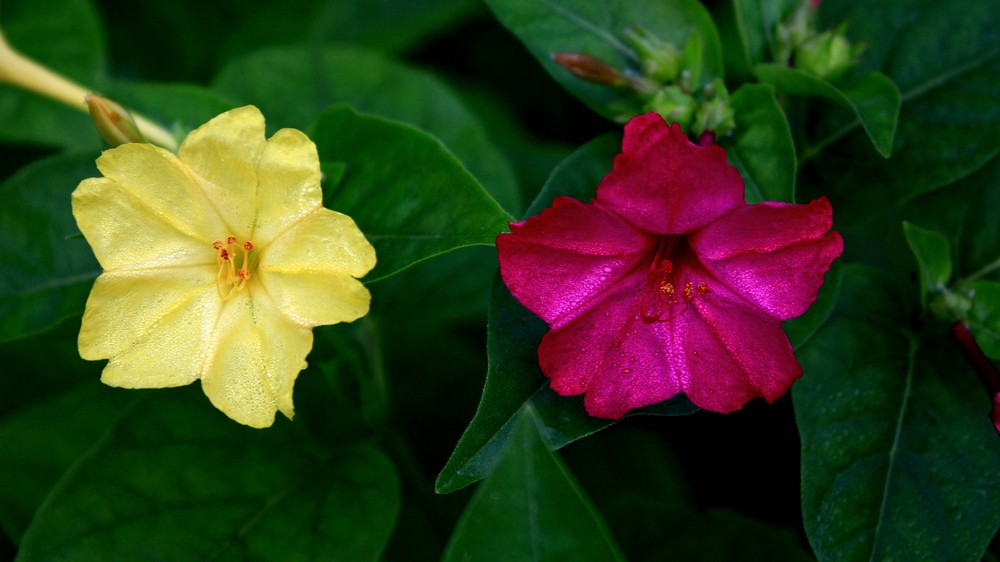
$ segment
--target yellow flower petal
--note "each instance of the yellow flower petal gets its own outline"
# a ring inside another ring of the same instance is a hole
[[[303,132],[291,129],[282,129],[268,140],[258,166],[258,183],[255,195],[256,205],[255,231],[250,238],[257,244],[266,245],[282,232],[318,208],[322,205],[321,175],[318,155],[315,146]]]
[[[162,271],[104,273],[96,281],[87,303],[79,337],[79,347],[82,358],[90,360],[110,358],[101,380],[108,385],[131,388],[150,388],[186,385],[198,378],[221,304],[215,290],[215,272],[210,267],[174,268],[165,276]]]
[[[354,277],[362,277],[375,266],[376,258],[374,249],[350,217],[325,208],[319,208],[269,244],[262,255],[259,267],[266,271],[293,274],[321,273],[342,274]]]
[[[265,145],[265,126],[264,117],[256,107],[246,106],[223,113],[191,132],[182,144],[178,153],[179,158],[204,180],[202,186],[207,196],[221,216],[229,232],[222,236],[233,235],[245,240],[252,231],[256,215],[255,193],[257,188],[257,166]]]
[[[290,321],[305,327],[309,327],[354,321],[368,313],[371,296],[369,292],[361,282],[347,275],[307,272],[296,274],[261,271],[260,280],[282,314]]]
[[[226,302],[220,315],[213,339],[215,348],[202,376],[203,390],[214,405],[236,421],[254,427],[269,427],[273,422],[275,411],[279,410],[291,419],[293,414],[292,397],[293,386],[298,373],[306,367],[305,358],[312,346],[312,330],[286,323],[266,295],[258,292],[254,294],[243,293]]]
[[[273,241],[261,259],[258,272],[260,282],[274,301],[279,311],[290,321],[307,327],[355,320],[369,312],[370,292],[354,277],[361,277],[375,265],[375,252],[351,218],[324,208],[319,208]]]
[[[136,193],[137,188],[132,184],[105,178],[92,178],[83,181],[74,192],[72,198],[74,216],[80,229],[90,244],[101,266],[107,271],[162,267],[173,267],[213,263],[215,258],[210,240],[204,236],[211,233],[208,226],[201,226],[202,231],[192,231],[192,223],[202,220],[196,207],[178,202],[179,214],[166,213],[157,208],[162,204],[154,187],[149,188],[153,195],[141,196]],[[172,182],[177,178],[165,172],[161,180],[151,181],[150,185],[172,185],[175,190],[183,190],[184,182]],[[122,145],[118,150],[136,145]]]

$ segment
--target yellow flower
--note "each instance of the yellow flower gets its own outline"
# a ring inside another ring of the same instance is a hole
[[[186,385],[199,378],[211,402],[234,420],[255,427],[271,426],[276,411],[293,416],[292,388],[312,344],[312,327],[354,320],[368,313],[370,294],[357,279],[375,267],[375,251],[349,216],[323,208],[318,155],[314,144],[300,131],[284,128],[266,140],[264,118],[256,107],[249,106],[227,111],[190,133],[176,155],[149,144],[126,144],[103,153],[96,163],[104,177],[85,179],[73,193],[73,215],[104,270],[95,283],[86,306],[79,338],[80,355],[87,360],[110,359],[101,378],[107,385],[130,388],[154,388]]]

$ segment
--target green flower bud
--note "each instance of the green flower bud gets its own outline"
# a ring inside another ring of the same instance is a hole
[[[706,89],[707,98],[698,108],[696,114],[692,131],[697,137],[706,132],[713,132],[716,139],[728,134],[735,129],[735,123],[734,112],[729,102],[729,95],[724,83],[721,79],[715,79]]]
[[[830,30],[814,36],[799,47],[795,56],[795,66],[804,71],[827,81],[834,82],[840,79],[855,63],[861,48],[853,47],[840,30]]]
[[[695,98],[681,90],[678,86],[673,85],[662,88],[647,101],[644,107],[644,111],[653,111],[659,114],[669,123],[679,123],[684,130],[688,130],[690,124],[699,105]]]
[[[638,25],[625,31],[625,36],[636,52],[640,61],[642,72],[646,77],[661,83],[670,83],[676,80],[681,68],[681,53],[673,44],[662,40]]]

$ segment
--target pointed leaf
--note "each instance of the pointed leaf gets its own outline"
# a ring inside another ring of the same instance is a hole
[[[682,49],[691,33],[697,33],[702,41],[704,52],[698,85],[710,84],[715,78],[722,78],[724,72],[720,40],[711,17],[703,6],[695,0],[669,0],[657,2],[630,2],[622,0],[487,0],[488,4],[502,24],[512,31],[526,46],[547,71],[569,91],[606,118],[629,117],[639,112],[637,99],[626,91],[585,82],[555,62],[551,56],[556,53],[576,53],[595,57],[621,71],[639,69],[637,57],[625,39],[624,33],[629,27],[641,26],[662,40],[670,42]]]
[[[377,449],[365,444],[344,446],[328,455],[313,455],[309,445],[286,424],[260,431],[239,426],[212,409],[196,389],[149,391],[139,405],[122,413],[107,433],[64,475],[35,516],[20,546],[19,559],[25,562],[56,559],[97,560],[113,556],[122,559],[244,560],[251,559],[311,560],[318,559],[369,560],[377,558],[389,537],[398,509],[398,485],[392,465]]]
[[[730,162],[739,169],[745,183],[746,200],[750,203],[765,201],[795,202],[796,155],[787,119],[776,101],[773,88],[766,85],[745,85],[735,92],[731,99],[731,105],[735,113],[736,127],[734,137],[723,139],[722,144],[727,150],[727,156]]]
[[[893,144],[901,103],[900,92],[892,81],[880,73],[870,73],[854,83],[842,88],[800,70],[776,64],[762,64],[754,68],[754,75],[762,81],[774,85],[779,92],[788,94],[823,97],[850,107],[870,138],[872,143],[881,155],[887,158],[892,154]]]
[[[951,277],[952,269],[951,254],[948,239],[943,235],[933,231],[925,229],[904,221],[903,228],[907,242],[917,261],[921,292],[921,300],[922,306],[926,304],[929,292],[940,291],[945,288]]]
[[[996,103],[997,77],[1000,73],[1000,49],[995,36],[1000,24],[1000,13],[990,2],[930,3],[919,0],[904,0],[880,4],[880,9],[872,10],[872,3],[864,0],[825,2],[821,14],[830,22],[849,21],[847,32],[852,41],[867,45],[861,56],[861,71],[881,70],[900,88],[902,104],[891,160],[869,159],[867,141],[852,133],[858,126],[833,115],[819,119],[818,129],[828,131],[819,142],[800,156],[800,163],[822,155],[821,165],[815,166],[821,178],[830,184],[823,189],[836,202],[837,193],[845,192],[840,207],[842,214],[862,218],[895,206],[969,176],[1000,154],[1000,107]],[[857,189],[869,185],[878,189]]]
[[[391,275],[415,263],[459,247],[481,244],[490,245],[511,218],[441,143],[427,134],[411,126],[381,118],[359,114],[345,106],[335,106],[322,114],[311,136],[316,144],[322,161],[343,162],[346,166],[343,178],[335,189],[326,191],[324,205],[351,216],[376,248],[378,265],[364,280],[371,282]]]
[[[599,561],[625,560],[600,516],[566,467],[546,444],[540,432],[539,419],[530,404],[517,419],[495,470],[479,487],[456,526],[443,558],[445,562],[468,560],[487,561],[531,560],[536,561],[560,560]]]
[[[915,335],[893,326],[905,326],[906,313],[892,286],[874,270],[859,266],[844,267],[838,306],[830,318],[797,352],[806,374],[792,389],[802,445],[802,496],[804,524],[811,543],[820,560],[979,560],[1000,523],[1000,508],[995,499],[1000,492],[1000,443],[986,414],[988,408],[976,378],[952,341],[942,334],[920,343]]]

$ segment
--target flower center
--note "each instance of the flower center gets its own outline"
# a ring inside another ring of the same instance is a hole
[[[706,282],[686,281],[681,286],[681,281],[675,280],[674,273],[676,256],[682,235],[666,235],[661,238],[653,254],[639,303],[640,318],[646,323],[650,323],[670,320],[678,310],[671,310],[671,306],[683,304],[684,308],[696,298],[710,292],[709,286]]]
[[[249,288],[248,283],[255,269],[259,252],[253,252],[254,246],[249,240],[239,244],[235,236],[230,236],[224,241],[215,241],[212,246],[217,252],[217,261],[219,266],[216,283],[217,292],[222,300],[226,300],[238,292]]]

